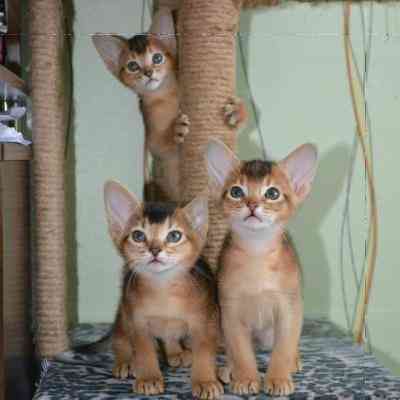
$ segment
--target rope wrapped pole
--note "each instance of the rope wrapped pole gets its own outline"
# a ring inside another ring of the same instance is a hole
[[[235,93],[236,68],[236,35],[238,28],[241,2],[232,0],[183,0],[180,11],[179,20],[179,41],[181,100],[181,109],[189,116],[191,123],[189,135],[182,148],[180,172],[182,197],[182,201],[188,201],[205,189],[208,183],[208,177],[204,160],[205,147],[210,137],[217,137],[234,150],[236,143],[236,133],[225,125],[222,114],[223,107],[227,100]],[[226,232],[226,226],[216,204],[210,198],[210,218],[208,242],[205,249],[204,256],[215,270],[217,258]]]
[[[36,331],[35,340],[38,357],[51,357],[68,348],[66,329],[66,291],[65,232],[64,165],[66,122],[63,85],[63,50],[64,46],[63,11],[61,0],[30,0],[30,42],[32,53],[31,73],[32,85],[33,132],[34,152],[33,175],[35,218],[34,228],[36,259],[36,268],[34,274],[35,313]]]

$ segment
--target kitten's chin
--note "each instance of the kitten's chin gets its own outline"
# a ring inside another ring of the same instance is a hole
[[[154,91],[160,88],[162,81],[160,80],[151,79],[145,84],[144,89],[146,91]]]

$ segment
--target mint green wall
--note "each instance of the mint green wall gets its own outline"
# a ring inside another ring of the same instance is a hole
[[[268,156],[279,159],[296,146],[307,141],[316,143],[320,151],[320,165],[313,192],[290,228],[303,264],[305,287],[305,308],[308,315],[327,316],[345,329],[349,328],[354,312],[357,289],[356,276],[360,276],[363,265],[367,226],[366,185],[363,164],[355,138],[355,127],[346,77],[342,32],[342,4],[313,6],[297,4],[269,11],[243,12],[241,20],[242,46],[251,92],[255,100],[260,127]],[[140,30],[141,2],[119,0],[117,8],[108,1],[75,0],[76,13],[74,58],[76,185],[78,292],[79,321],[108,321],[112,319],[118,297],[120,263],[107,236],[102,203],[102,184],[108,177],[117,178],[135,192],[140,194],[143,130],[134,95],[123,88],[105,69],[90,42],[89,34],[100,31],[130,34]],[[397,259],[397,225],[399,188],[395,160],[400,143],[398,114],[400,90],[400,40],[400,5],[372,5],[366,2],[363,7],[353,6],[352,32],[354,48],[360,72],[365,70],[365,51],[369,51],[368,74],[366,89],[374,154],[380,217],[379,255],[368,320],[368,334],[373,350],[387,366],[400,374],[400,347],[395,333],[400,331],[398,296],[396,292],[400,276]],[[240,154],[244,159],[261,155],[260,137],[253,117],[247,129],[241,132],[239,139]],[[249,102],[250,94],[238,51],[238,93]],[[347,193],[349,201],[348,224],[342,229]],[[353,250],[353,264],[349,247],[349,231]],[[368,26],[372,26],[372,39],[369,43]],[[351,186],[347,188],[352,173]]]

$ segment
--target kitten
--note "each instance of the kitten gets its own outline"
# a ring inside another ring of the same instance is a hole
[[[208,211],[207,198],[200,196],[183,208],[178,208],[167,203],[141,203],[117,182],[108,181],[104,190],[106,212],[111,237],[119,252],[125,261],[124,276],[121,299],[113,331],[113,350],[115,355],[114,376],[123,378],[135,374],[136,378],[134,390],[145,395],[158,394],[164,392],[164,382],[159,366],[155,344],[155,338],[163,342],[169,364],[176,365],[190,365],[190,353],[182,345],[185,340],[189,340],[192,351],[192,394],[201,398],[215,399],[223,393],[222,385],[217,381],[215,363],[219,317],[216,296],[216,286],[210,268],[198,257],[206,241],[208,221]]]
[[[176,41],[173,19],[171,12],[166,8],[162,8],[154,15],[152,25],[147,35],[137,35],[128,40],[116,35],[95,34],[92,39],[99,54],[110,72],[127,87],[131,89],[138,95],[145,128],[145,150],[150,152],[159,164],[157,172],[163,175],[158,181],[165,198],[174,201],[179,201],[179,148],[189,131],[189,118],[179,111],[179,96],[177,74]],[[247,115],[243,103],[236,98],[229,98],[223,110],[223,116],[226,123],[233,128],[237,128],[246,121]],[[145,156],[145,171],[147,171],[147,161]]]
[[[303,317],[300,268],[293,249],[285,236],[284,228],[299,206],[309,194],[317,165],[317,150],[312,144],[302,145],[283,160],[278,163],[258,160],[240,161],[223,143],[213,139],[209,144],[206,157],[209,174],[220,191],[221,207],[230,227],[230,233],[221,252],[219,269],[217,275],[222,324],[229,366],[223,373],[223,379],[231,382],[231,390],[238,394],[254,394],[260,391],[260,383],[255,356],[252,346],[253,342],[264,347],[272,347],[272,354],[264,384],[264,390],[273,395],[287,395],[295,391],[291,374],[301,369],[298,349]]]

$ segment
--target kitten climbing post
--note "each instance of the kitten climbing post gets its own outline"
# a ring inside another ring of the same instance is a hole
[[[184,142],[181,155],[180,168],[182,200],[189,201],[205,188],[209,182],[204,160],[204,151],[210,137],[220,138],[231,149],[235,149],[236,139],[236,132],[226,125],[223,118],[223,108],[227,100],[235,94],[236,68],[236,36],[238,29],[241,1],[225,0],[206,0],[202,1],[194,0],[183,0],[181,5],[178,30],[180,35],[179,40],[181,103],[182,111],[189,116],[191,123],[190,139]],[[210,202],[210,218],[208,242],[204,254],[211,266],[215,269],[217,259],[226,231],[226,227],[221,214],[214,203]]]

